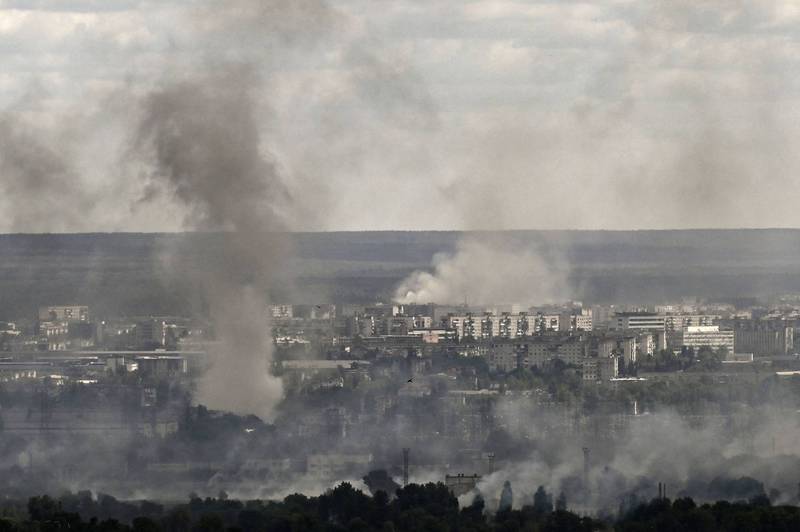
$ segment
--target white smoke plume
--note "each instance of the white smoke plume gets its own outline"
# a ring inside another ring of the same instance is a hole
[[[466,301],[478,304],[489,303],[520,303],[532,305],[566,299],[567,270],[565,264],[540,244],[518,241],[498,234],[487,233],[478,235],[474,234],[460,240],[453,254],[438,254],[434,259],[433,272],[417,271],[401,282],[395,292],[395,301],[402,303],[425,303],[454,304]]]

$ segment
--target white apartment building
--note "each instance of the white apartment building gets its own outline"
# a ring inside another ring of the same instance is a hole
[[[636,312],[634,313],[621,313],[615,314],[611,328],[618,330],[653,330],[664,331],[666,326],[666,316],[653,313],[644,313]]]
[[[706,326],[711,326],[717,324],[722,317],[718,315],[708,314],[667,314],[665,317],[665,329],[669,332],[674,331],[681,332],[685,327]]]
[[[724,346],[731,355],[735,352],[734,334],[734,330],[720,330],[718,326],[691,326],[683,329],[682,334],[681,346],[690,347],[696,350],[705,347],[716,350]]]

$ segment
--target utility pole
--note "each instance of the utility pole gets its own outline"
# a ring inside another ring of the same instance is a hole
[[[583,478],[584,486],[587,491],[589,490],[589,478],[590,456],[590,448],[584,446],[582,449],[584,457],[583,472]]]
[[[410,448],[402,448],[403,456],[403,487],[407,486],[409,481],[409,458]]]

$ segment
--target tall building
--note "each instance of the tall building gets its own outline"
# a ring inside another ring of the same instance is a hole
[[[148,319],[137,322],[135,328],[135,335],[136,343],[139,348],[148,349],[166,346],[166,341],[167,325],[165,321],[158,319]]]
[[[793,327],[786,325],[782,320],[732,320],[735,340],[738,351],[742,353],[751,353],[757,356],[779,356],[792,353],[794,349]]]
[[[661,331],[665,330],[666,322],[666,317],[655,313],[639,312],[624,312],[615,314],[613,319],[611,328],[618,330],[654,330]]]
[[[619,375],[619,358],[615,356],[609,357],[588,357],[583,360],[582,367],[582,379],[585,381],[603,381],[615,378]]]
[[[592,331],[593,327],[593,318],[591,309],[574,309],[560,315],[558,324],[561,331]]]
[[[568,365],[580,367],[587,352],[587,342],[579,337],[573,336],[560,338],[542,337],[532,337],[515,341],[505,340],[491,342],[487,345],[484,353],[489,367],[493,371],[508,372],[520,368],[526,369],[539,368],[546,368],[558,360]]]
[[[538,316],[534,316],[523,313],[516,314],[506,313],[499,315],[494,315],[490,313],[478,314],[469,313],[464,315],[451,315],[446,318],[446,328],[455,330],[459,339],[470,339],[477,340],[481,339],[500,338],[512,339],[531,335],[538,331],[540,325]]]
[[[665,317],[665,327],[668,332],[674,331],[679,332],[686,327],[701,326],[710,326],[718,324],[718,323],[722,316],[709,314],[667,314]]]
[[[39,308],[39,322],[89,322],[89,307],[81,305],[67,305],[65,306],[47,306]]]
[[[534,326],[534,333],[540,333],[560,330],[560,314],[547,314],[537,313],[535,317]]]
[[[270,314],[273,319],[283,318],[284,319],[293,317],[293,306],[285,304],[277,304],[275,305],[270,305]]]
[[[519,359],[520,367],[527,369],[545,367],[557,360],[569,365],[580,366],[586,354],[586,342],[577,337],[555,339],[545,338],[534,338],[529,341],[522,342]]]

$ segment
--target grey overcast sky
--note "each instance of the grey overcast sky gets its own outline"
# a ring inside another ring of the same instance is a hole
[[[171,184],[152,180],[152,169],[131,146],[146,94],[188,79],[224,78],[229,64],[247,64],[259,81],[250,84],[260,154],[274,166],[285,189],[271,204],[291,230],[567,228],[800,227],[800,107],[800,1],[722,0],[473,1],[455,0],[285,0],[204,2],[112,0],[0,0],[0,231],[170,231],[190,228],[191,209]]]

